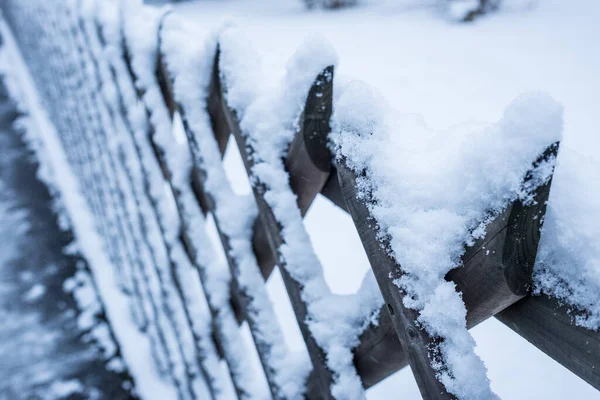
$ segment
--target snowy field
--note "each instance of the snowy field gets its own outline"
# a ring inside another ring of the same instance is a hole
[[[184,2],[175,7],[176,12],[194,22],[199,28],[198,42],[204,40],[227,19],[244,29],[247,44],[260,53],[267,76],[275,83],[283,76],[287,62],[305,38],[316,35],[326,37],[339,56],[335,87],[356,80],[364,81],[378,92],[391,108],[412,122],[403,128],[428,131],[433,140],[440,140],[465,126],[500,121],[506,106],[523,92],[545,91],[564,107],[564,131],[548,214],[546,229],[553,234],[542,238],[541,258],[565,268],[564,275],[587,280],[593,297],[600,284],[599,246],[594,240],[600,233],[600,130],[597,123],[597,111],[600,107],[600,55],[596,50],[599,33],[600,4],[590,1],[541,0],[539,4],[510,2],[508,7],[473,24],[457,24],[443,19],[433,8],[406,1],[379,0],[350,10],[306,12],[298,0],[205,0]],[[535,348],[496,320],[492,318],[471,331],[477,343],[476,351],[486,364],[492,388],[502,399],[529,399],[600,398],[597,391]],[[316,252],[324,266],[328,283],[334,293],[352,293],[357,290],[369,266],[351,219],[326,200],[318,199],[305,219]],[[366,392],[369,399],[398,398],[421,398],[410,372],[407,368]],[[279,279],[275,275],[269,282],[269,289],[291,345],[300,346],[301,340]],[[230,144],[226,157],[227,172],[238,193],[250,193],[249,185],[235,146]],[[598,321],[591,320],[589,326],[597,326]]]

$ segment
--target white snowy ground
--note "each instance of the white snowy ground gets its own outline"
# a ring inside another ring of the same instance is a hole
[[[590,0],[542,0],[535,7],[513,6],[474,24],[463,25],[445,21],[433,9],[419,5],[417,0],[370,0],[370,4],[354,9],[332,12],[307,12],[298,0],[198,0],[176,5],[176,11],[192,20],[209,32],[230,16],[247,31],[248,42],[262,54],[264,67],[278,80],[284,72],[284,66],[304,38],[315,34],[325,36],[339,53],[340,61],[336,74],[346,81],[353,79],[363,80],[378,90],[392,107],[404,113],[420,115],[431,129],[444,130],[465,122],[491,122],[499,120],[505,107],[522,92],[544,90],[565,106],[564,138],[553,190],[557,187],[572,197],[555,195],[557,207],[585,227],[579,233],[582,244],[574,244],[576,250],[592,254],[586,259],[597,272],[591,276],[599,282],[598,248],[587,239],[600,235],[600,178],[600,130],[597,117],[600,106],[600,54],[598,50],[600,3]],[[486,363],[493,390],[504,399],[600,399],[600,393],[492,318],[471,331],[477,342],[477,352]],[[356,292],[369,265],[350,218],[325,200],[318,199],[307,216],[306,224],[332,290],[338,293]],[[405,369],[368,391],[369,399],[394,398],[421,398],[409,369]],[[268,285],[273,297],[282,300],[276,305],[291,344],[298,346],[301,340],[278,278],[274,276]],[[246,176],[234,146],[229,146],[226,161],[230,178],[239,192],[249,193]],[[581,204],[594,212],[590,216],[567,212]]]

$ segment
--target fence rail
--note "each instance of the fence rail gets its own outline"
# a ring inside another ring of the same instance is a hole
[[[4,0],[1,4],[4,17],[13,31],[54,123],[107,247],[112,262],[117,268],[123,292],[128,294],[137,328],[149,337],[158,369],[173,382],[179,398],[220,398],[226,390],[217,369],[219,357],[225,360],[238,399],[261,398],[237,326],[247,320],[272,398],[334,399],[334,386],[342,373],[332,367],[331,343],[315,335],[311,325],[313,308],[306,283],[290,269],[283,248],[291,246],[284,225],[266,194],[266,183],[254,176],[257,148],[242,129],[238,111],[229,104],[218,43],[207,61],[211,73],[187,84],[198,84],[197,93],[187,98],[178,95],[178,66],[163,46],[171,15],[163,14],[153,26],[156,41],[151,49],[144,49],[127,30],[126,21],[111,25],[104,17],[115,4],[73,0],[49,5],[39,1]],[[452,398],[432,369],[430,349],[438,342],[415,324],[416,312],[403,306],[403,294],[393,283],[401,271],[377,236],[366,199],[357,197],[357,175],[342,162],[334,163],[327,145],[333,104],[333,66],[327,66],[315,79],[307,94],[305,105],[282,167],[289,180],[283,194],[295,196],[298,213],[303,218],[318,194],[326,197],[352,216],[383,297],[384,305],[378,312],[378,322],[356,332],[359,344],[348,349],[354,370],[365,390],[409,364],[424,398]],[[551,297],[530,295],[532,273],[552,180],[536,189],[534,203],[523,204],[518,199],[488,225],[485,237],[465,250],[461,267],[449,272],[445,279],[454,282],[466,305],[468,329],[493,316],[600,391],[600,334],[575,325],[566,307]],[[299,375],[285,375],[282,362],[289,355],[263,284],[278,265],[311,361],[297,367]],[[242,199],[233,194],[220,163],[232,133],[251,182],[253,199]],[[231,282],[222,275],[205,229],[205,216],[212,215],[228,263]],[[188,142],[174,146],[171,131],[176,113],[181,117]],[[557,155],[557,142],[531,163],[532,167]],[[231,214],[240,218],[232,224]]]

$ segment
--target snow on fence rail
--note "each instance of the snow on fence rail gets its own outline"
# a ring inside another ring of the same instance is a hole
[[[477,205],[454,199],[469,215],[454,214],[449,231],[458,231],[440,258],[450,260],[439,267],[427,264],[445,242],[432,248],[426,240],[401,249],[407,238],[390,223],[399,217],[386,213],[387,200],[372,160],[382,129],[377,102],[366,91],[345,89],[333,116],[335,54],[327,45],[310,41],[295,54],[282,85],[271,91],[254,84],[260,71],[253,54],[234,27],[225,28],[205,43],[190,44],[193,30],[172,14],[145,7],[109,1],[69,0],[57,2],[6,0],[0,4],[52,120],[106,248],[110,266],[88,253],[92,270],[101,287],[104,269],[110,268],[127,303],[101,295],[137,392],[144,398],[226,398],[230,383],[239,399],[362,398],[365,390],[409,364],[424,398],[492,398],[483,366],[478,364],[467,329],[494,316],[600,391],[600,338],[597,332],[575,325],[567,307],[547,295],[531,296],[532,275],[558,147],[557,136],[547,135],[545,121],[560,117],[560,109],[546,99],[517,100],[487,138],[527,138],[528,130],[541,131],[530,142],[494,147],[498,154],[511,154],[513,174],[490,182],[480,174],[488,190],[475,194]],[[324,195],[352,216],[373,269],[355,296],[332,295],[301,220],[317,195]],[[289,353],[263,282],[278,265],[308,352]],[[232,133],[251,181],[253,196],[236,196],[230,188],[221,160]],[[253,368],[237,324],[246,320],[263,370]],[[206,233],[206,215],[213,218],[229,265],[222,265]],[[435,226],[438,221],[409,219],[423,210],[411,207],[402,222]],[[171,131],[178,114],[186,136],[176,141]],[[130,308],[131,324],[117,323],[122,307]],[[472,161],[493,170],[496,165],[473,156]],[[455,308],[448,312],[438,306],[440,298]],[[427,211],[451,212],[431,202]],[[140,365],[153,358],[156,372]],[[229,379],[224,374],[219,360],[226,360]],[[135,343],[141,332],[146,343]],[[532,123],[520,123],[533,115]]]

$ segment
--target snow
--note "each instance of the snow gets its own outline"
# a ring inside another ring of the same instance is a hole
[[[230,298],[229,287],[230,277],[226,269],[217,263],[205,231],[203,217],[189,185],[189,178],[191,171],[191,163],[189,151],[184,143],[177,145],[172,134],[171,123],[155,76],[157,55],[158,25],[162,15],[147,9],[136,9],[133,5],[127,11],[127,22],[125,26],[125,36],[132,55],[132,67],[137,78],[136,85],[143,94],[143,99],[150,116],[150,120],[154,128],[152,142],[162,150],[164,167],[169,174],[176,208],[182,217],[169,223],[163,221],[163,232],[174,245],[177,241],[181,224],[191,241],[195,255],[194,264],[198,269],[202,278],[212,316],[215,320],[216,333],[221,341],[232,377],[237,388],[248,398],[267,398],[259,369],[252,368],[248,363],[247,351],[240,338],[240,333],[229,302]],[[248,232],[248,219],[243,216],[234,220],[237,223],[241,222],[242,226],[235,225],[236,231]],[[177,263],[183,265],[190,264],[181,250]],[[239,200],[229,204],[223,204],[223,208],[228,209],[239,206]],[[251,245],[246,239],[246,254]],[[210,341],[210,335],[205,340]]]
[[[358,181],[359,197],[366,200],[378,225],[380,238],[389,238],[391,253],[399,264],[404,275],[395,283],[407,294],[403,304],[420,312],[418,322],[433,336],[445,339],[440,346],[443,362],[431,360],[447,389],[462,399],[492,398],[484,365],[474,352],[475,343],[466,329],[466,309],[453,284],[444,279],[445,275],[459,264],[465,245],[482,236],[490,214],[497,215],[515,199],[528,197],[529,193],[522,193],[521,184],[532,163],[547,147],[561,138],[562,124],[562,107],[546,95],[536,93],[520,96],[507,108],[501,121],[480,131],[473,132],[472,128],[456,128],[454,132],[430,132],[412,129],[408,123],[401,121],[404,117],[385,107],[367,87],[356,82],[343,89],[336,106],[332,136],[338,161],[346,164],[360,176]],[[542,175],[535,181],[543,184],[552,174],[552,168],[537,168]]]
[[[75,31],[75,40],[83,50],[80,54],[82,66],[87,73],[86,79],[93,85],[88,89],[92,103],[89,107],[92,111],[90,121],[97,131],[93,138],[103,138],[105,142],[99,141],[98,147],[108,149],[108,156],[104,161],[105,174],[113,179],[111,192],[118,197],[110,207],[117,212],[117,232],[123,243],[124,259],[133,265],[124,265],[122,276],[125,282],[131,281],[129,274],[134,265],[151,266],[149,259],[136,259],[136,256],[147,257],[146,248],[135,244],[136,236],[144,232],[144,225],[138,220],[129,221],[127,217],[139,216],[135,209],[119,213],[119,201],[130,207],[135,200],[131,199],[130,187],[136,183],[127,179],[120,170],[118,154],[118,134],[129,134],[114,128],[105,106],[113,103],[112,99],[103,99],[100,95],[115,94],[115,90],[105,90],[98,92],[95,88],[105,89],[109,80],[102,80],[101,64],[97,62],[98,45],[90,37],[95,31],[93,24],[91,28],[83,32]],[[153,303],[158,322],[157,332],[158,342],[163,342],[166,350],[168,364],[166,368],[160,367],[172,374],[174,381],[184,396],[194,397],[202,394],[204,389],[197,368],[193,338],[190,331],[183,307],[175,292],[175,284],[171,282],[171,273],[165,268],[167,264],[160,263],[157,269],[157,279],[149,280],[155,301],[161,305],[159,298],[163,301],[164,312]],[[114,133],[110,137],[105,133],[109,129]],[[80,12],[79,8],[75,10],[76,15]],[[131,282],[125,287],[132,287]],[[86,52],[86,46],[90,51]],[[104,72],[105,77],[109,74]]]
[[[55,382],[51,385],[47,394],[47,399],[66,398],[72,395],[78,394],[82,394],[84,389],[83,385],[77,380],[67,380]]]
[[[130,80],[118,46],[121,40],[117,16],[113,5],[103,5],[98,13],[103,29],[102,33],[108,42],[104,51],[110,63],[123,98],[118,100],[125,109],[127,121],[134,134],[134,141],[129,143],[128,160],[134,160],[141,156],[142,166],[138,165],[134,175],[137,189],[138,206],[143,213],[147,230],[152,232],[151,240],[154,256],[159,258],[159,265],[168,266],[171,262],[175,269],[178,295],[183,297],[185,315],[179,314],[177,322],[179,336],[184,338],[187,367],[196,375],[196,349],[202,361],[202,373],[210,379],[217,393],[223,390],[222,376],[211,335],[210,322],[197,273],[187,260],[178,237],[178,220],[175,206],[170,189],[162,177],[159,166],[147,137],[148,127],[144,108],[135,98],[135,90]],[[182,307],[171,291],[167,299],[171,310]],[[164,285],[172,285],[169,270],[163,270],[159,272]],[[108,72],[103,75],[104,86],[109,85],[113,78]],[[186,334],[189,330],[188,324],[192,326],[193,338]],[[192,350],[190,346],[197,346]]]
[[[44,285],[40,284],[35,284],[30,290],[26,292],[24,296],[26,301],[30,302],[34,302],[42,298],[45,293],[46,293],[46,289]]]
[[[570,149],[565,149],[561,151],[555,177],[559,190],[555,188],[552,193],[551,204],[547,212],[537,260],[535,280],[537,286],[536,290],[555,296],[571,307],[577,324],[596,331],[600,328],[600,303],[597,298],[600,291],[600,248],[598,241],[600,230],[600,161],[590,157],[584,157]]]
[[[479,1],[475,0],[464,0],[460,1],[448,2],[446,13],[451,20],[460,21],[464,20],[467,15],[477,9],[479,5]]]

